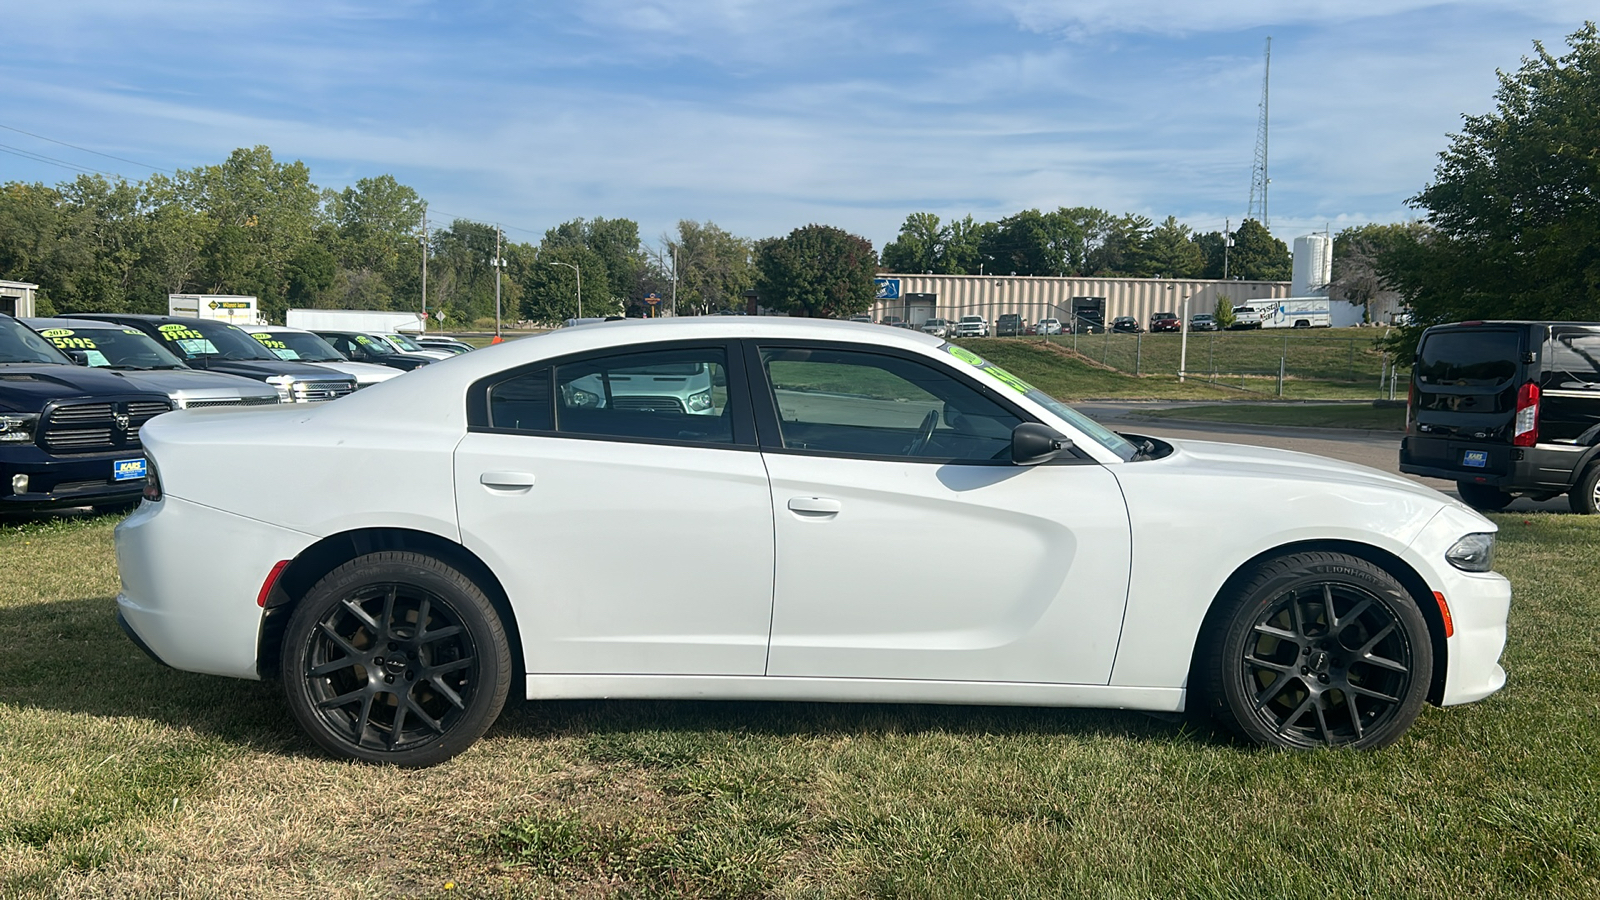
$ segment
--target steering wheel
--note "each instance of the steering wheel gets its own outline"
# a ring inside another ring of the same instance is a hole
[[[912,456],[918,456],[930,443],[940,418],[939,411],[935,409],[930,409],[921,422],[918,435],[905,450],[905,455]]]

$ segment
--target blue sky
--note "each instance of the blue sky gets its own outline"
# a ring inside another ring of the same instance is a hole
[[[1284,240],[1317,229],[1414,217],[1404,201],[1423,187],[1461,114],[1492,110],[1496,68],[1514,69],[1539,39],[1555,52],[1596,8],[1574,0],[1442,2],[1411,0],[937,0],[856,4],[819,0],[571,0],[555,3],[208,0],[0,0],[8,41],[0,66],[0,180],[61,182],[76,171],[7,152],[19,150],[136,179],[163,170],[218,163],[235,147],[267,144],[280,160],[303,159],[324,188],[389,172],[428,198],[434,220],[457,215],[506,225],[511,238],[532,241],[547,227],[579,216],[631,217],[651,244],[683,218],[710,220],[745,237],[769,237],[815,221],[856,231],[882,247],[910,211],[993,219],[1027,208],[1091,205],[1214,230],[1246,212],[1266,36],[1273,37],[1270,226]],[[7,129],[16,129],[145,164],[116,161]]]

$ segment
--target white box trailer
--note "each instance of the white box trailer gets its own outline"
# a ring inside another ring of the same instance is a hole
[[[1274,300],[1250,300],[1242,304],[1258,310],[1262,317],[1262,328],[1329,327],[1333,324],[1329,299],[1325,297],[1293,297]]]
[[[234,295],[184,294],[169,294],[169,316],[218,320],[241,326],[267,324],[259,315],[257,298],[253,296]]]
[[[308,330],[331,330],[385,333],[423,333],[425,329],[420,313],[338,309],[288,309],[286,316],[286,326]]]

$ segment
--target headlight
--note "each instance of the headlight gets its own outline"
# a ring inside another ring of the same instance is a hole
[[[697,412],[710,409],[712,405],[712,400],[710,391],[692,394],[688,399],[688,410]]]
[[[1463,571],[1474,572],[1489,572],[1493,566],[1495,535],[1491,533],[1475,533],[1464,536],[1447,550],[1445,556],[1452,566]]]
[[[567,385],[563,388],[565,405],[571,408],[598,408],[600,403],[600,397],[594,393]]]
[[[292,402],[292,386],[296,379],[290,375],[274,375],[265,379],[266,383],[271,385],[278,391],[280,402]]]
[[[38,414],[9,414],[0,414],[0,442],[31,442],[34,437],[35,427],[39,418]]]

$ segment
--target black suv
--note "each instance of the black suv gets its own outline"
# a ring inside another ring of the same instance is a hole
[[[139,439],[139,428],[150,419],[172,408],[167,395],[141,390],[120,373],[80,367],[49,342],[10,316],[0,314],[0,511],[32,511],[79,506],[116,507],[136,504],[144,487],[147,463]]]
[[[434,358],[415,354],[395,352],[387,342],[376,336],[361,332],[349,331],[316,330],[315,333],[352,361],[383,365],[405,371],[409,371],[434,362]]]
[[[1566,492],[1573,512],[1595,513],[1600,506],[1600,323],[1484,321],[1430,327],[1422,335],[1414,362],[1406,429],[1400,452],[1401,472],[1456,481],[1462,500],[1481,510],[1502,509],[1519,493],[1541,501]]]
[[[152,337],[193,368],[244,376],[268,383],[276,388],[283,402],[311,402],[331,400],[355,392],[357,383],[352,376],[318,366],[282,360],[244,331],[228,323],[211,320],[152,315],[83,313],[63,315],[59,318],[95,320],[115,323],[137,329]]]
[[[1020,314],[1002,314],[997,318],[995,336],[1020,336],[1024,331],[1024,324]]]

